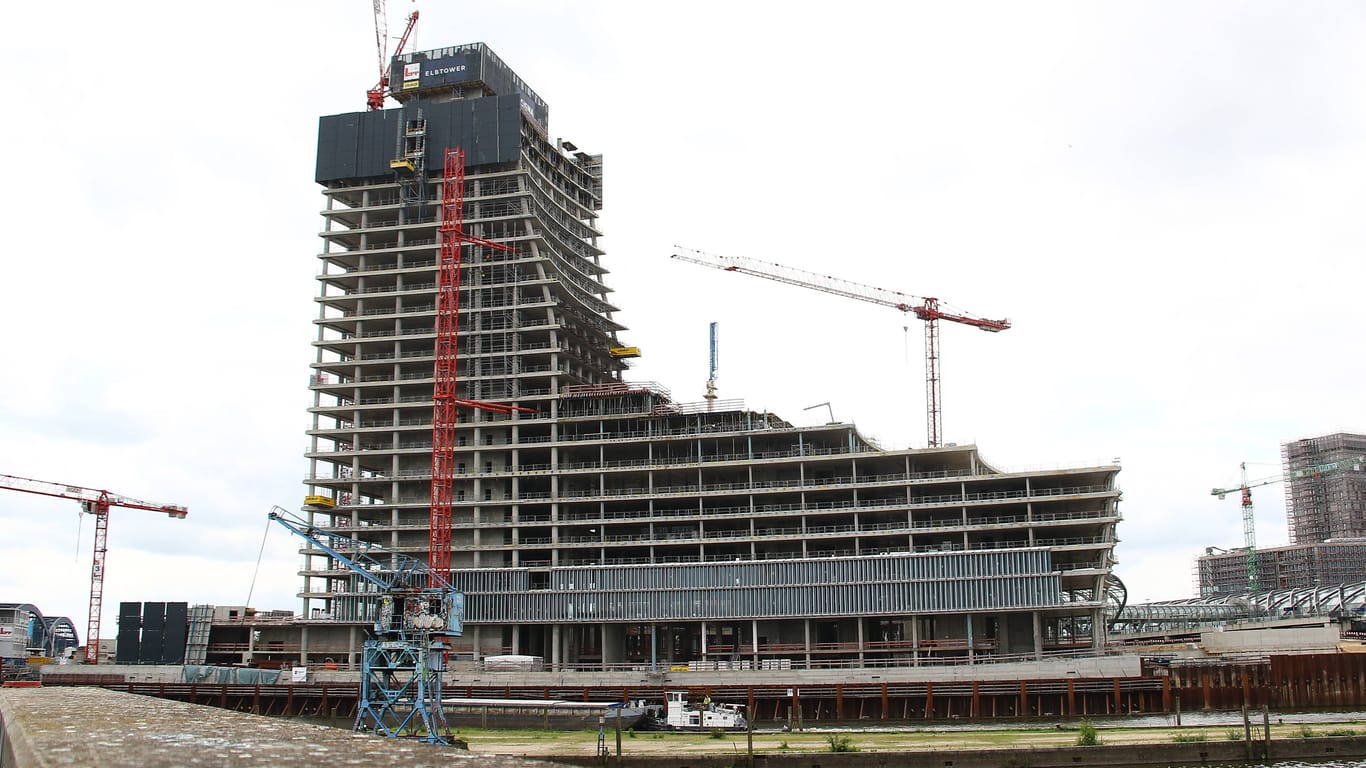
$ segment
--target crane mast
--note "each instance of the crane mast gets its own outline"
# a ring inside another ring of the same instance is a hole
[[[0,474],[0,488],[39,495],[74,500],[80,503],[82,512],[95,515],[94,553],[92,558],[91,579],[85,660],[87,664],[98,664],[103,588],[107,552],[108,514],[111,507],[118,507],[158,512],[177,519],[187,517],[187,507],[143,501],[103,490]]]
[[[943,320],[971,326],[989,332],[998,332],[1012,327],[1009,319],[993,320],[961,312],[946,312],[938,298],[922,297],[746,257],[723,256],[680,247],[672,258],[725,271],[749,275],[896,309],[913,315],[925,322],[926,416],[927,446],[940,447],[943,438],[941,381],[939,371],[939,321]]]
[[[1240,486],[1231,489],[1213,488],[1210,493],[1221,500],[1231,493],[1240,493],[1244,539],[1245,565],[1248,591],[1249,595],[1259,592],[1261,588],[1256,546],[1255,525],[1255,517],[1251,489],[1258,487],[1281,482],[1283,477],[1271,477],[1249,482],[1247,476],[1246,461],[1240,464]]]
[[[708,410],[711,411],[717,398],[717,384],[716,380],[718,368],[718,323],[714,321],[709,324],[709,372],[704,397],[708,402]]]
[[[436,355],[433,396],[433,447],[430,516],[429,559],[433,581],[449,577],[451,523],[453,518],[455,454],[458,407],[464,406],[502,414],[517,412],[533,413],[533,409],[506,404],[459,398],[457,384],[460,285],[463,247],[467,244],[507,252],[513,251],[512,247],[465,233],[463,228],[465,156],[462,148],[447,148],[444,155],[441,219],[438,230],[439,238],[436,313]]]

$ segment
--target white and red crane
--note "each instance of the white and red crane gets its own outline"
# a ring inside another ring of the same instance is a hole
[[[387,52],[388,39],[387,28],[387,13],[385,0],[373,0],[374,20],[378,61],[379,79],[376,85],[367,90],[367,107],[370,112],[382,109],[390,83],[390,57]],[[417,22],[419,14],[415,9],[407,18],[407,23],[393,54],[394,58],[401,54]]]
[[[944,320],[971,326],[989,332],[998,332],[1012,327],[1008,319],[992,320],[960,312],[948,312],[938,298],[917,296],[745,257],[723,256],[680,247],[672,258],[729,272],[741,273],[893,308],[913,315],[925,322],[927,445],[932,448],[940,446],[943,436],[941,403],[942,395],[939,371],[939,321]]]
[[[184,518],[187,514],[187,507],[143,501],[106,491],[66,484],[0,474],[0,489],[3,489],[74,500],[80,503],[83,512],[94,515],[96,521],[86,644],[86,664],[98,664],[100,620],[107,545],[108,513],[112,507],[146,510],[166,514],[173,518]]]

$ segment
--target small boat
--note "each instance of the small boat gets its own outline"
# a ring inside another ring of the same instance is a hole
[[[711,701],[709,696],[701,704],[689,704],[686,693],[681,691],[667,691],[666,696],[666,726],[673,730],[745,730],[748,725],[743,713],[743,705],[716,703]]]

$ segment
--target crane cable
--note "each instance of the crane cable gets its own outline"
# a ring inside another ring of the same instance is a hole
[[[269,532],[271,520],[267,518],[260,549],[253,574],[246,602],[243,606],[250,608],[255,585],[263,556],[264,550]]]

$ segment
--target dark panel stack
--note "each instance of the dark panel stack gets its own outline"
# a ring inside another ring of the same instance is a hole
[[[183,664],[185,660],[188,628],[188,603],[182,602],[166,603],[165,627],[164,625],[161,664]]]
[[[426,122],[427,140],[426,168],[429,176],[440,177],[445,147],[463,147],[467,155],[467,167],[517,162],[521,148],[521,103],[517,95],[488,97],[467,101],[455,101],[368,112],[348,113],[320,118],[315,179],[320,184],[356,178],[394,178],[388,163],[396,156],[396,145],[407,119],[423,118]]]
[[[147,602],[143,604],[141,646],[139,656],[139,664],[156,664],[161,663],[166,606],[165,602]]]
[[[142,607],[141,603],[120,602],[115,661],[118,664],[139,664],[140,650],[139,634],[141,626],[141,617]]]

